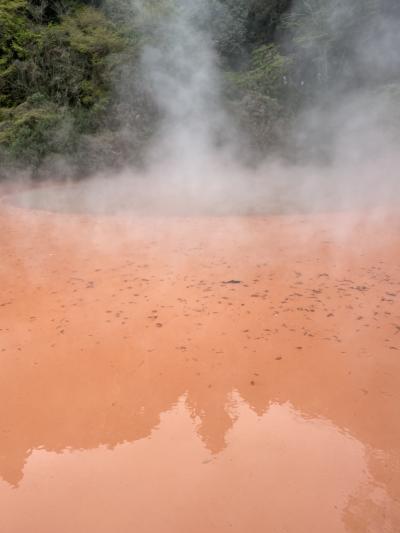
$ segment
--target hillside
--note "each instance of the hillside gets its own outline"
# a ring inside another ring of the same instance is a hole
[[[159,43],[162,24],[185,2],[154,0],[145,3],[119,0],[0,0],[0,172],[3,176],[26,170],[34,176],[83,176],[103,169],[142,164],[150,141],[157,132],[164,112],[143,67],[143,51]],[[343,95],[370,93],[375,99],[389,99],[384,112],[398,125],[398,112],[392,113],[392,102],[399,102],[400,61],[395,53],[398,39],[395,29],[400,11],[396,3],[388,0],[373,0],[352,2],[317,0],[208,0],[200,3],[190,22],[210,41],[218,71],[218,84],[223,106],[237,128],[247,149],[261,157],[277,149],[287,157],[297,157],[296,150],[304,154],[307,150],[299,141],[295,124],[301,112],[309,106],[322,105],[325,110],[343,101]],[[308,122],[305,126],[308,151],[315,157],[315,138],[320,142],[321,130],[316,136]],[[328,132],[323,132],[324,142],[331,143]],[[325,152],[322,144],[316,151]],[[187,43],[182,41],[183,54]]]

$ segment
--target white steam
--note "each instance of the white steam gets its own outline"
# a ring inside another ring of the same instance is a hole
[[[282,39],[295,39],[294,55],[301,56],[305,66],[292,81],[294,88],[310,95],[288,134],[285,153],[290,155],[290,163],[265,150],[264,162],[251,169],[236,156],[248,142],[227,110],[222,91],[223,79],[210,25],[211,7],[218,3],[223,13],[224,1],[213,0],[169,0],[153,25],[151,38],[142,53],[140,75],[147,86],[161,116],[159,127],[148,147],[145,170],[140,173],[127,168],[119,177],[109,175],[71,186],[64,190],[64,198],[55,201],[58,191],[40,199],[40,190],[28,202],[48,208],[104,211],[111,212],[126,209],[143,212],[243,214],[382,206],[398,201],[400,194],[399,166],[400,82],[400,38],[395,19],[378,0],[348,2],[344,0],[295,0],[289,19],[297,17]],[[138,17],[147,18],[154,2],[132,0]],[[331,47],[334,42],[339,43],[338,53]]]

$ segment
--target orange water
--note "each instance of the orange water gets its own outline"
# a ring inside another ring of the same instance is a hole
[[[348,214],[246,218],[171,218],[97,217],[25,211],[3,205],[0,210],[0,436],[0,533],[201,533],[205,532],[270,533],[400,532],[400,220],[395,215],[367,222]]]

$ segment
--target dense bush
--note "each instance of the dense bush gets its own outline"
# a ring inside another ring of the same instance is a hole
[[[128,45],[128,40],[120,33],[115,25],[102,11],[91,5],[84,5],[80,2],[61,3],[20,0],[0,0],[0,143],[2,155],[37,169],[45,158],[51,153],[68,155],[76,152],[78,136],[93,133],[105,126],[107,113],[110,106],[112,87],[112,71],[118,64],[118,56]]]

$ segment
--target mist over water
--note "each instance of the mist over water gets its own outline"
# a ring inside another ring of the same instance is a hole
[[[254,5],[274,5],[263,0],[104,0],[98,15],[109,1],[133,11],[132,31],[138,39],[137,55],[122,65],[130,73],[113,80],[122,110],[137,116],[137,132],[127,119],[122,137],[132,136],[131,146],[142,143],[141,112],[151,124],[143,152],[128,162],[78,179],[63,179],[61,175],[74,176],[66,156],[47,181],[24,179],[18,192],[0,198],[0,284],[3,292],[0,301],[0,499],[8,510],[0,519],[0,532],[120,533],[191,533],[340,532],[396,533],[400,532],[400,420],[398,414],[400,363],[400,219],[398,211],[400,196],[400,66],[397,0],[293,0],[275,35],[240,51],[243,23]],[[225,24],[236,51],[230,65],[221,50],[220,30]],[[264,89],[276,73],[279,96]],[[281,114],[271,127],[265,107]],[[249,115],[265,134],[255,139]],[[106,126],[93,136],[110,133]]]
[[[52,210],[104,212],[108,213],[130,210],[142,213],[179,214],[244,214],[312,211],[390,206],[400,198],[399,169],[399,110],[400,94],[391,81],[397,79],[400,72],[398,56],[399,38],[390,2],[354,2],[315,0],[311,2],[294,1],[281,32],[281,47],[296,55],[299,66],[289,84],[308,95],[292,123],[280,150],[266,147],[263,158],[252,158],[249,139],[227,106],[224,93],[224,74],[216,48],[217,42],[210,28],[217,3],[223,14],[225,4],[214,0],[174,0],[167,3],[165,13],[157,18],[152,30],[153,38],[143,47],[139,73],[160,115],[158,126],[146,148],[143,167],[139,170],[130,168],[114,174],[107,173],[61,189],[41,189],[19,197],[18,203]],[[364,20],[362,12],[373,8],[379,11],[374,28],[367,24],[359,31]],[[151,12],[151,4],[136,0],[132,5],[138,16],[144,18]],[[347,39],[339,58],[329,49],[332,41],[340,38]],[[347,35],[353,24],[355,29],[350,41]],[[296,35],[300,28],[309,39]]]

